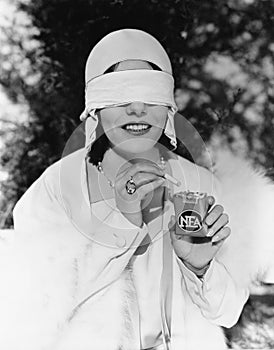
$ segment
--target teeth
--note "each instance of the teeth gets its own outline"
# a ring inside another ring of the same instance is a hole
[[[149,128],[149,125],[145,124],[137,124],[139,125],[133,124],[129,124],[127,125],[126,126],[126,130],[140,131],[145,130]]]

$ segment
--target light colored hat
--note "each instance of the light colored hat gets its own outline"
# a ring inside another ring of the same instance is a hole
[[[98,123],[98,119],[95,113],[96,109],[111,106],[115,106],[136,101],[142,101],[146,103],[163,104],[169,106],[168,118],[164,132],[169,138],[174,148],[176,147],[176,138],[174,126],[174,115],[177,111],[177,107],[174,98],[174,80],[172,76],[172,68],[168,55],[160,43],[151,35],[143,31],[135,29],[122,29],[109,34],[96,44],[92,50],[87,60],[85,72],[86,91],[85,102],[85,109],[79,118],[86,121],[86,147],[89,148],[96,138],[96,128]],[[138,70],[138,73],[133,71],[119,71],[114,73],[104,74],[105,71],[115,64],[126,60],[142,60],[157,65],[162,71]],[[148,84],[145,95],[140,87],[140,84]],[[114,86],[124,87],[124,91],[118,91]],[[129,88],[125,85],[130,84]]]

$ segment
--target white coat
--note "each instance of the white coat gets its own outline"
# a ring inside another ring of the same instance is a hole
[[[0,348],[7,350],[122,350],[139,350],[138,309],[136,302],[136,289],[134,285],[134,267],[130,264],[133,253],[148,231],[147,225],[141,229],[128,222],[122,214],[115,209],[112,197],[97,202],[93,197],[91,208],[88,200],[85,168],[83,164],[84,150],[80,150],[49,167],[18,202],[14,211],[15,225],[15,236],[8,246],[1,246],[0,268],[2,284],[0,292]],[[172,286],[168,299],[172,300],[169,313],[165,314],[167,303],[162,303],[163,317],[171,334],[170,350],[226,349],[225,337],[220,326],[231,327],[236,323],[248,296],[248,288],[252,280],[265,277],[270,268],[274,253],[274,220],[272,212],[274,207],[274,186],[262,173],[256,172],[245,162],[224,153],[216,161],[215,174],[173,154],[167,163],[173,176],[183,179],[181,189],[197,190],[213,194],[229,215],[232,233],[214,259],[203,280],[199,279],[181,263],[173,252],[164,258],[165,251],[172,252],[167,233],[167,225],[174,206],[167,197],[163,219],[163,229],[148,251],[148,263],[153,264],[158,256],[160,267],[170,259],[170,276],[164,276]],[[101,177],[102,191],[106,187]]]

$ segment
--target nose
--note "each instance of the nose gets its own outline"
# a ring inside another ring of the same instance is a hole
[[[136,102],[131,102],[131,103],[127,105],[126,110],[127,114],[130,115],[135,114],[137,116],[142,116],[146,114],[147,113],[147,109],[146,104],[140,101],[134,101]]]

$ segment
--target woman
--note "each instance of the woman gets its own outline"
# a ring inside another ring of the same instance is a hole
[[[171,66],[167,54],[155,38],[140,30],[126,29],[111,33],[100,41],[91,52],[86,65],[86,109],[80,118],[86,122],[86,147],[64,158],[47,169],[19,201],[14,212],[16,236],[10,261],[7,287],[2,290],[5,302],[2,308],[4,334],[0,337],[0,343],[11,349],[25,348],[34,349],[78,350],[97,349],[107,350],[172,349],[226,349],[225,339],[220,326],[229,327],[235,324],[248,297],[248,285],[262,264],[261,254],[255,255],[253,245],[260,250],[260,243],[253,238],[257,233],[257,207],[249,224],[245,210],[235,206],[238,200],[252,200],[250,193],[234,182],[236,174],[223,172],[226,167],[225,162],[217,163],[216,176],[173,152],[177,145],[174,127],[174,115],[177,109],[173,96],[173,82]],[[207,193],[206,202],[208,209],[203,224],[204,237],[196,240],[175,234],[174,194],[186,190]],[[273,186],[267,185],[265,179],[254,174],[250,168],[241,166],[242,178],[272,191],[269,201],[273,204]],[[231,197],[231,181],[235,192]],[[250,245],[247,249],[243,246],[247,241]],[[270,234],[266,228],[264,237]]]

